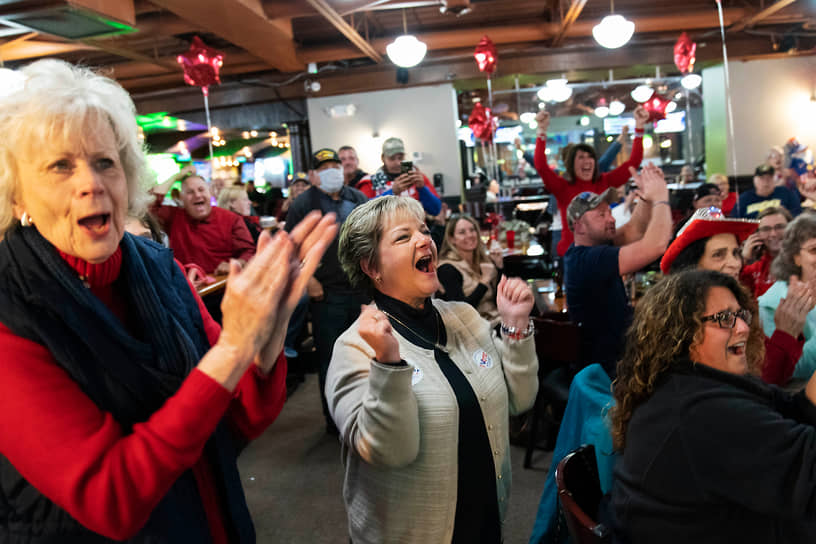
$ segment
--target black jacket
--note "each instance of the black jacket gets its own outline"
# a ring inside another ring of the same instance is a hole
[[[327,249],[313,277],[322,284],[324,290],[331,288],[333,292],[354,292],[340,265],[338,255],[338,241],[336,237]],[[289,233],[310,211],[317,210],[325,213],[332,211],[323,205],[325,193],[317,187],[312,186],[291,203],[286,219],[285,230]],[[348,186],[343,186],[339,194],[341,200],[351,202],[355,207],[368,201],[368,197],[363,193]]]
[[[635,409],[627,431],[625,448],[616,468],[612,499],[615,517],[631,543],[695,543],[754,542],[761,543],[790,542],[816,543],[816,408],[802,392],[792,395],[777,387],[767,385],[755,378],[739,376],[681,359],[659,380],[651,397]]]

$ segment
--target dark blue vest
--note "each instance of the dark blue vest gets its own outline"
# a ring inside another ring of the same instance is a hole
[[[197,303],[171,252],[156,243],[126,233],[121,243],[123,265],[115,288],[125,296],[132,322],[141,325],[140,338],[151,339],[148,344],[129,333],[111,311],[84,286],[77,274],[35,229],[17,226],[9,231],[0,245],[0,321],[16,334],[45,346],[61,366],[101,410],[110,412],[126,431],[135,423],[146,421],[178,388],[209,347]],[[110,542],[105,538],[90,532],[33,487],[16,470],[6,458],[0,454],[0,544],[8,542],[33,543]],[[177,480],[152,513],[146,525],[130,542],[146,543],[211,542],[207,519],[192,472],[188,470]],[[216,485],[227,511],[226,527],[232,542],[255,542],[255,536],[236,465],[237,446],[223,420],[204,448],[216,474]]]

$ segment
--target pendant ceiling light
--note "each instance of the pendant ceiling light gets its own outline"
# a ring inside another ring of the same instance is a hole
[[[568,81],[565,77],[546,81],[545,87],[542,87],[537,94],[538,98],[544,102],[563,102],[570,98],[573,92],[572,88],[567,85]]]
[[[630,93],[632,98],[639,103],[643,103],[647,101],[651,98],[655,91],[648,85],[643,84],[638,86]]]
[[[398,66],[405,68],[409,68],[418,65],[423,59],[427,50],[427,45],[419,40],[415,36],[407,34],[407,27],[404,9],[403,12],[403,28],[404,34],[396,38],[395,41],[386,46],[386,51],[387,55],[392,62]]]
[[[617,116],[623,113],[625,109],[624,103],[618,100],[613,100],[609,105],[609,115]]]
[[[694,73],[690,73],[681,78],[681,85],[685,88],[690,90],[699,87],[702,82],[702,77],[699,75]]]
[[[604,17],[600,23],[593,27],[593,36],[598,43],[603,47],[611,49],[618,48],[626,44],[631,38],[633,34],[635,26],[633,22],[629,21],[622,16],[614,14],[614,0],[610,0],[610,15]]]

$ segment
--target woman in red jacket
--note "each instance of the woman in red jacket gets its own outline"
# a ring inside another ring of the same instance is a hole
[[[143,214],[147,171],[130,97],[115,81],[57,60],[43,60],[22,69],[23,88],[0,97],[0,172],[0,353],[4,353],[0,373],[0,542],[107,542],[111,539],[142,543],[206,542],[211,543],[256,542],[236,463],[237,453],[275,419],[285,400],[286,361],[281,352],[288,318],[336,230],[332,216],[307,218],[289,235],[261,235],[255,257],[241,270],[233,260],[222,304],[223,329],[212,320],[169,249],[124,231],[126,216]]]
[[[539,112],[536,117],[538,124],[536,145],[534,159],[535,167],[548,191],[556,197],[562,223],[561,238],[557,246],[557,253],[562,257],[573,242],[573,236],[568,227],[566,209],[573,198],[584,191],[591,191],[599,194],[609,187],[621,187],[630,178],[629,167],[638,168],[641,162],[643,154],[642,139],[645,125],[650,115],[641,105],[634,110],[636,125],[635,135],[629,160],[607,174],[599,172],[595,150],[586,144],[575,144],[568,154],[565,166],[567,176],[561,177],[548,166],[546,151],[546,135],[550,120],[550,114],[545,111]]]

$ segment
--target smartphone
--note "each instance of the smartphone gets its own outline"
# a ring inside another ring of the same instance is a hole
[[[413,165],[412,161],[402,161],[401,164],[401,172],[402,174],[411,173],[413,170]]]

